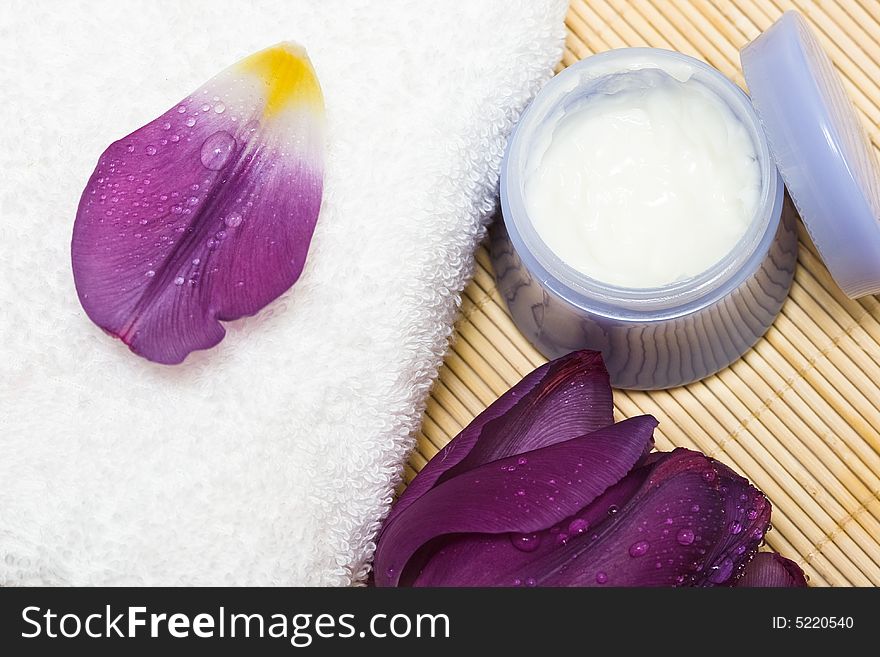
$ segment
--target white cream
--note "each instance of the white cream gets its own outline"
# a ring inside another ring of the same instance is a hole
[[[528,215],[540,237],[565,263],[593,279],[612,285],[634,288],[659,287],[700,274],[725,257],[743,237],[758,206],[761,190],[761,173],[751,135],[725,102],[697,81],[675,78],[655,70],[632,72],[633,84],[615,82],[611,90],[588,96],[540,136],[526,173],[524,192]]]

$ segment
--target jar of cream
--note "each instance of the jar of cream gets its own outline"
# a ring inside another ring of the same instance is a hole
[[[698,60],[673,51],[628,47],[592,56],[564,70],[546,85],[523,114],[510,139],[501,172],[502,219],[491,228],[491,252],[499,288],[519,329],[549,359],[583,347],[602,351],[614,386],[641,389],[668,388],[700,379],[726,367],[750,348],[769,328],[787,297],[797,262],[796,215],[784,201],[784,176],[790,188],[807,189],[800,160],[784,168],[779,159],[781,138],[772,149],[773,135],[791,128],[776,104],[761,116],[747,95],[717,70]],[[791,12],[766,34],[767,40],[754,49],[762,63],[751,67],[761,83],[771,77],[767,67],[778,66],[781,46],[811,38],[801,18]],[[817,75],[828,76],[816,52],[789,65],[804,68],[806,94]],[[792,93],[790,70],[773,73],[786,79],[784,92]],[[797,148],[806,142],[801,134],[791,136]],[[835,171],[844,173],[850,163],[842,162]],[[804,127],[820,136],[824,127]],[[774,133],[771,124],[785,124]]]

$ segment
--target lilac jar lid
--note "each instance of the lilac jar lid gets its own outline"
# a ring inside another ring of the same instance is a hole
[[[787,188],[821,256],[838,285],[851,298],[880,293],[880,171],[873,149],[839,77],[809,26],[798,13],[790,11],[741,51],[741,62],[751,97],[768,139],[772,153]]]

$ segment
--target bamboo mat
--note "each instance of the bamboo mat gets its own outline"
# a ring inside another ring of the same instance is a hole
[[[773,529],[766,538],[772,548],[801,563],[814,585],[880,585],[880,305],[874,296],[852,302],[836,287],[801,225],[799,265],[793,290],[773,328],[744,358],[717,375],[685,387],[659,392],[615,392],[615,412],[620,418],[649,413],[658,417],[657,448],[679,446],[700,450],[735,467],[762,489],[774,503]],[[803,1],[765,0],[573,0],[566,20],[568,33],[562,68],[593,53],[619,47],[644,45],[673,49],[704,59],[744,87],[738,50],[765,29],[786,9],[797,9],[810,21],[840,72],[876,148],[880,146],[880,0]],[[435,385],[405,475],[406,482],[480,411],[545,359],[517,332],[495,287],[487,252],[479,249],[474,282],[465,290],[454,342]]]

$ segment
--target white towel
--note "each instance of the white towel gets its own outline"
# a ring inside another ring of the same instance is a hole
[[[398,1],[94,2],[37,3],[21,0],[0,9],[0,88],[3,92],[0,132],[0,369],[0,584],[143,585],[345,585],[366,578],[378,528],[389,506],[433,379],[445,352],[460,293],[471,272],[472,255],[492,211],[505,138],[523,106],[549,76],[562,53],[564,0]],[[284,40],[296,40],[307,48],[325,92],[329,140],[324,204],[304,274],[294,288],[255,317],[227,324],[228,336],[217,348],[193,354],[179,367],[145,362],[90,322],[77,302],[68,248],[78,198],[104,146],[157,116],[220,70],[251,52]]]

